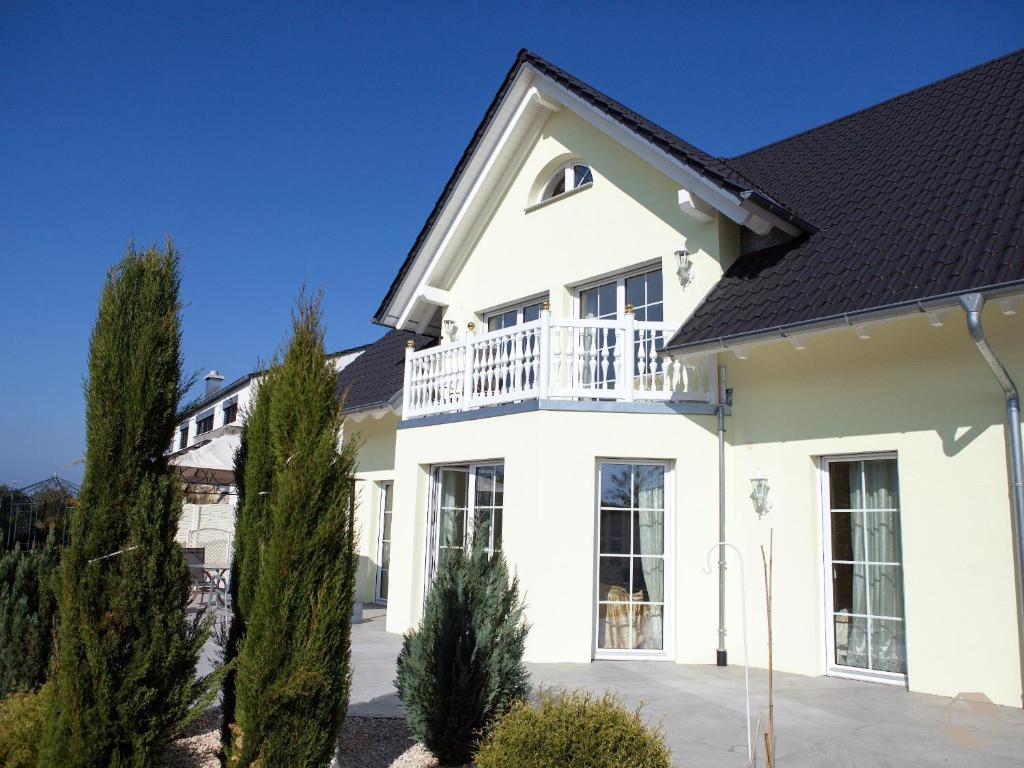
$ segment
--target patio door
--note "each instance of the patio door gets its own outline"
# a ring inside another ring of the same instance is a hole
[[[907,666],[897,461],[894,455],[828,457],[822,460],[825,561],[827,670],[829,674],[897,683],[905,682]]]
[[[667,497],[669,464],[660,462],[601,461],[598,468],[598,521],[597,564],[598,578],[596,599],[595,658],[664,658],[668,651],[668,633],[671,617],[668,612],[668,542]]]
[[[624,316],[627,305],[633,307],[635,321],[664,321],[663,289],[661,268],[648,269],[624,274],[600,283],[582,287],[576,291],[577,316],[581,319],[615,320]],[[607,371],[600,367],[594,374],[584,370],[584,386],[612,389],[616,387],[615,370],[617,356],[621,354],[616,330],[583,330],[579,342],[584,350],[593,350],[600,360],[608,359]],[[634,340],[634,376],[645,371],[649,360],[660,352],[665,342],[663,331],[637,330]]]
[[[379,488],[380,496],[379,540],[378,547],[376,586],[376,602],[386,604],[388,597],[390,553],[391,543],[393,491],[393,485],[391,481],[381,482]]]
[[[432,506],[428,536],[428,551],[425,586],[427,587],[455,550],[469,551],[474,542],[481,544],[486,552],[491,553],[501,549],[504,505],[505,464],[498,462],[434,466],[432,470]]]

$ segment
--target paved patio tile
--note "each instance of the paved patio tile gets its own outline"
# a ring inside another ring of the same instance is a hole
[[[1024,711],[999,706],[980,714],[947,698],[911,693],[896,687],[824,677],[775,674],[778,765],[782,768],[817,768],[824,766],[867,768],[875,766],[989,768],[1024,765]],[[630,707],[643,704],[647,722],[661,723],[678,766],[710,768],[746,765],[746,746],[742,667],[679,665],[663,662],[596,662],[589,664],[530,664],[535,686],[582,688],[598,693],[609,690],[619,693]],[[402,709],[393,688],[394,666],[402,638],[384,632],[384,609],[367,607],[364,624],[353,626],[353,678],[350,714],[368,716],[400,716]],[[751,669],[752,713],[766,712],[766,672]]]

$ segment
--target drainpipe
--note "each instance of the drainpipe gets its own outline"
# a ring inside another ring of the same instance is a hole
[[[725,622],[725,544],[726,538],[725,515],[725,407],[730,397],[725,388],[726,378],[726,368],[722,366],[718,368],[719,380],[718,385],[719,403],[716,409],[718,424],[718,468],[719,490],[719,543],[718,550],[719,606],[718,646],[716,654],[716,664],[720,667],[727,667],[727,652],[725,644],[726,629]]]
[[[1011,494],[1013,506],[1013,525],[1015,536],[1014,556],[1015,562],[1019,652],[1022,683],[1022,704],[1024,704],[1024,566],[1021,561],[1024,556],[1024,461],[1022,457],[1020,401],[1018,391],[1008,372],[991,347],[984,333],[980,316],[986,299],[979,293],[972,293],[960,297],[959,301],[966,314],[968,331],[973,342],[993,373],[1005,394],[1007,413],[1007,435],[1009,443],[1009,461],[1011,472]]]

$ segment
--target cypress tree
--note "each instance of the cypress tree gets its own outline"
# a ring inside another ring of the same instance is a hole
[[[273,480],[274,454],[270,436],[270,409],[275,371],[273,365],[261,375],[242,429],[240,444],[235,456],[235,479],[238,492],[234,533],[234,547],[229,587],[232,615],[225,648],[225,660],[229,665],[238,655],[263,558],[269,531],[269,498]],[[226,750],[230,750],[232,726],[235,722],[235,669],[230,665],[224,680],[222,700],[222,741]]]
[[[398,659],[395,683],[412,734],[433,753],[441,765],[462,765],[469,762],[478,744],[496,719],[530,694],[529,674],[522,661],[528,628],[524,618],[525,606],[519,595],[518,578],[511,578],[502,552],[486,553],[487,527],[479,522],[471,555],[451,549],[426,598],[421,626],[406,634]]]
[[[73,512],[71,543],[64,551],[56,588],[59,619],[54,687],[47,706],[40,765],[48,768],[157,766],[168,737],[186,716],[195,692],[195,665],[209,625],[187,620],[188,569],[174,537],[181,509],[180,487],[163,454],[172,437],[181,389],[179,255],[169,240],[165,248],[127,249],[125,257],[107,274],[90,343],[86,403],[86,466],[79,504]]]
[[[229,760],[238,766],[325,766],[330,759],[348,703],[350,680],[350,620],[357,560],[354,545],[354,521],[350,512],[354,455],[352,448],[338,449],[342,415],[335,393],[337,373],[324,355],[319,299],[300,298],[292,323],[291,338],[275,376],[269,407],[270,436],[273,453],[273,478],[269,490],[269,531],[249,610],[236,668],[235,740]]]

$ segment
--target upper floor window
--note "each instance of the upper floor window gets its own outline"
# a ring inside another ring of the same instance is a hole
[[[579,318],[584,319],[616,319],[623,315],[628,304],[634,306],[635,320],[646,321],[664,321],[664,311],[662,273],[660,268],[625,274],[600,283],[579,289],[576,294]]]
[[[197,420],[197,435],[199,435],[212,431],[213,429],[214,416],[212,412],[206,416]]]
[[[222,422],[226,425],[232,423],[237,419],[238,406],[237,401],[227,404],[223,408],[224,417]]]
[[[188,443],[188,438],[189,428],[187,422],[179,426],[179,442],[178,449],[182,450],[186,448]]]
[[[495,331],[539,319],[544,300],[531,300],[486,315],[487,331]]]
[[[539,201],[540,203],[593,183],[592,171],[588,165],[574,161],[559,167],[552,175],[542,190]]]

